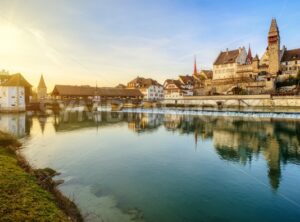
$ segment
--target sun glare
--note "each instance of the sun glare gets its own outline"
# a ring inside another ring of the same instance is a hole
[[[6,53],[11,54],[17,52],[18,45],[20,44],[20,30],[16,27],[10,24],[0,23],[0,46],[2,53]]]

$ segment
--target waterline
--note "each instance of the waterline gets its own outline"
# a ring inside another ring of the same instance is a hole
[[[255,111],[233,111],[211,110],[194,110],[170,108],[164,108],[158,109],[160,108],[150,109],[137,108],[131,109],[127,108],[120,111],[115,111],[117,112],[130,113],[141,113],[162,114],[184,115],[202,116],[206,116],[227,117],[236,117],[257,118],[268,118],[289,119],[300,119],[300,113],[294,112],[277,112]]]

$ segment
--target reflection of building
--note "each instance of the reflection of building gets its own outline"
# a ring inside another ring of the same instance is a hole
[[[15,74],[10,76],[7,80],[2,82],[0,86],[0,111],[24,111],[26,110],[26,106],[29,102],[29,100],[31,92],[31,86],[24,77],[20,74]]]
[[[26,117],[25,113],[22,113],[18,114],[13,114],[15,115],[9,114],[1,114],[0,117],[0,127],[1,131],[4,131],[13,135],[19,138],[26,136]]]

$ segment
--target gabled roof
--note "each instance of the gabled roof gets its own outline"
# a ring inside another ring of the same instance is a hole
[[[290,50],[285,50],[281,60],[282,62],[291,61],[300,60],[300,48],[296,49]]]
[[[211,70],[201,70],[200,74],[201,73],[204,73],[208,79],[212,79],[213,77],[213,71]]]
[[[87,86],[81,86],[63,85],[55,85],[55,86],[52,92],[53,95],[68,96],[94,96],[96,88],[95,87]]]
[[[240,50],[238,49],[234,50],[228,51],[223,52],[221,51],[214,64],[215,65],[227,64],[231,63],[235,63],[238,56],[239,56],[240,52]]]
[[[195,82],[194,81],[194,80],[193,76],[187,76],[189,75],[183,76],[181,76],[180,74],[179,79],[182,83],[186,85],[187,84]]]
[[[5,82],[1,85],[4,86],[21,86],[30,88],[33,86],[19,73],[18,74],[10,75],[12,76],[8,79],[9,80]]]
[[[174,84],[177,88],[182,89],[182,87],[183,89],[182,84],[179,80],[168,79],[166,80],[165,81],[164,86],[171,84]]]
[[[140,88],[147,88],[152,85],[159,85],[161,86],[157,81],[150,78],[148,78],[138,77],[127,83],[128,86],[134,84],[135,86],[133,87]]]
[[[39,82],[38,89],[43,89],[47,88],[44,80],[44,79],[42,74]]]

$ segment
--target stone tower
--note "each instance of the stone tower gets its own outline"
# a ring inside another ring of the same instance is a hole
[[[38,100],[42,100],[47,98],[47,88],[42,74],[41,76],[38,87],[37,88],[37,94]]]
[[[277,24],[276,19],[273,18],[271,24],[270,29],[268,35],[268,45],[269,65],[269,73],[273,75],[276,75],[280,69],[280,37],[279,30]]]

